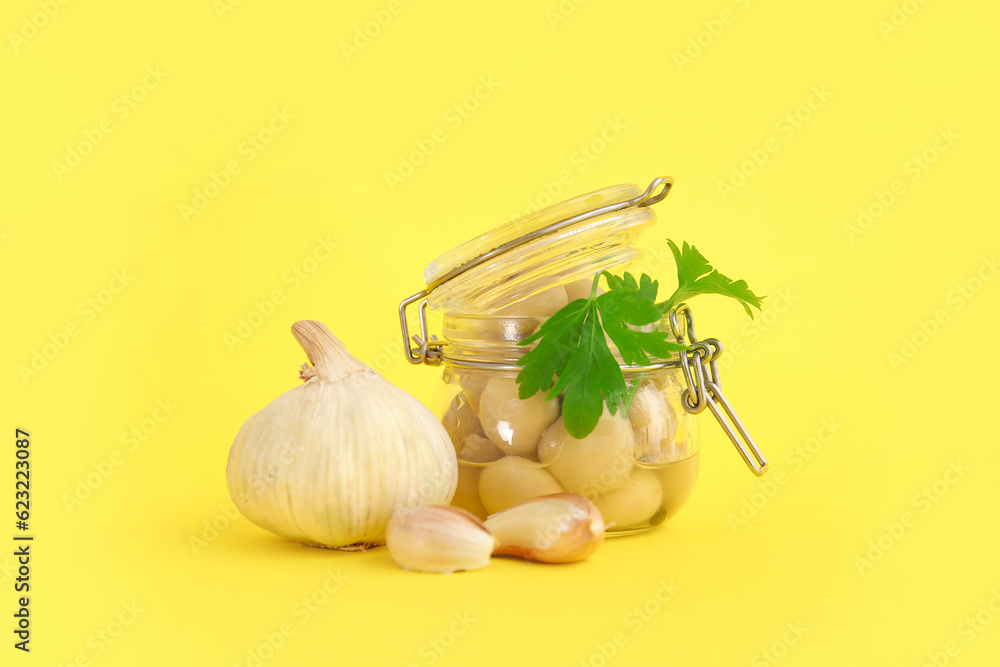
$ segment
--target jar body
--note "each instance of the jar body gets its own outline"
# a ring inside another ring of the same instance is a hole
[[[458,488],[452,503],[482,518],[528,498],[559,492],[579,493],[591,499],[603,514],[609,536],[642,532],[663,523],[679,511],[693,491],[698,472],[699,448],[696,419],[681,407],[683,376],[678,367],[628,373],[626,383],[636,390],[627,414],[610,415],[606,410],[594,432],[580,441],[568,435],[562,425],[559,397],[547,401],[541,393],[523,400],[517,397],[516,369],[470,369],[446,365],[444,376],[447,388],[440,415],[454,443],[459,464]]]
[[[664,198],[673,180],[660,177],[643,192],[634,185],[617,186],[583,195],[525,216],[475,238],[436,259],[424,272],[427,289],[402,302],[400,312],[410,362],[428,361],[428,337],[424,309],[443,314],[442,334],[434,360],[445,365],[446,394],[437,408],[453,441],[459,463],[459,483],[453,503],[483,518],[528,498],[560,492],[578,493],[591,499],[601,509],[610,536],[651,529],[674,515],[692,492],[698,469],[698,443],[694,418],[681,408],[682,373],[678,368],[667,366],[623,370],[627,386],[636,389],[628,412],[612,415],[606,410],[593,433],[581,440],[570,437],[562,424],[560,396],[547,401],[542,393],[522,400],[518,395],[518,361],[529,348],[518,345],[565,305],[596,293],[595,277],[603,271],[619,271],[643,254],[633,244],[640,233],[654,224],[655,216],[649,205]],[[420,355],[410,348],[404,308],[424,296],[421,311]]]

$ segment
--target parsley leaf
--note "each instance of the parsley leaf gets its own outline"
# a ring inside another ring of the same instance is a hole
[[[584,323],[578,348],[570,358],[564,370],[546,398],[550,400],[565,390],[562,415],[567,432],[573,437],[582,438],[594,430],[603,412],[602,402],[606,404],[613,415],[625,399],[628,392],[621,370],[606,341],[601,325],[595,312],[591,310],[590,315]]]
[[[564,307],[554,315],[546,320],[533,334],[519,344],[527,345],[544,336],[544,341],[524,355],[518,363],[524,367],[519,373],[517,380],[519,384],[519,398],[525,399],[540,391],[549,391],[553,384],[553,376],[562,374],[570,358],[579,346],[583,325],[591,314],[591,301],[587,299],[578,299]]]
[[[667,341],[667,331],[645,331],[635,329],[660,321],[663,315],[656,306],[657,283],[644,274],[638,283],[628,272],[622,279],[604,271],[610,290],[597,296],[597,284],[602,274],[596,275],[588,298],[573,301],[544,322],[537,331],[519,344],[526,345],[540,341],[517,362],[523,367],[518,376],[520,398],[525,399],[542,390],[549,401],[565,391],[562,414],[567,433],[581,439],[594,430],[606,404],[611,415],[627,409],[631,396],[616,358],[606,339],[611,338],[625,364],[650,364],[649,354],[666,359],[671,352],[686,349],[683,345]]]
[[[686,350],[686,346],[669,340],[669,331],[654,328],[672,309],[689,297],[705,293],[718,293],[737,299],[751,316],[750,305],[760,308],[761,299],[751,292],[744,281],[732,281],[713,269],[702,254],[685,242],[681,249],[668,240],[678,267],[678,287],[667,301],[656,303],[658,283],[644,273],[638,280],[627,272],[619,277],[604,271],[595,276],[589,296],[569,303],[541,324],[536,331],[519,345],[537,344],[516,362],[522,367],[517,377],[521,400],[543,392],[547,401],[563,394],[562,415],[567,432],[574,438],[582,439],[594,430],[606,406],[611,415],[627,411],[637,385],[628,389],[619,364],[647,365],[670,357],[673,352]],[[597,289],[602,275],[607,282],[608,292],[598,295]],[[608,338],[617,349],[620,359],[610,349]]]
[[[663,314],[655,304],[658,285],[644,274],[638,284],[627,271],[621,279],[604,271],[610,290],[596,299],[605,331],[618,349],[624,362],[630,365],[647,365],[651,362],[647,353],[657,357],[668,358],[673,351],[685,350],[685,346],[667,340],[668,331],[645,331],[635,328],[656,323],[662,319]]]
[[[738,300],[748,315],[753,316],[750,306],[760,309],[762,297],[757,297],[743,280],[733,281],[712,268],[707,260],[695,247],[684,241],[681,249],[674,242],[667,240],[677,265],[678,286],[673,295],[665,302],[658,305],[663,313],[668,313],[683,301],[695,295],[712,293],[728,296]]]

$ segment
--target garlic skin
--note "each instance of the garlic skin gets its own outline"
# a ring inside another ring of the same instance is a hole
[[[457,485],[457,461],[450,437],[433,413],[421,403],[351,356],[340,341],[322,324],[312,321],[299,321],[291,329],[313,366],[304,366],[300,376],[305,383],[286,392],[251,417],[240,429],[231,448],[227,468],[228,489],[237,509],[250,521],[277,535],[311,545],[351,550],[382,544],[390,517],[399,507],[449,503]]]
[[[394,514],[388,525],[386,533],[386,544],[391,557],[398,566],[407,570],[435,573],[451,573],[456,571],[480,569],[488,565],[492,554],[497,545],[496,539],[477,517],[464,510],[454,507],[433,506],[416,508],[402,508]]]
[[[578,494],[559,493],[530,499],[512,506],[488,518],[484,524],[500,542],[494,555],[511,555],[544,563],[565,563],[581,561],[593,554],[603,542],[605,531],[605,524],[601,513],[591,501]]]

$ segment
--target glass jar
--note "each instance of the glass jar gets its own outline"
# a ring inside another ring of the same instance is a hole
[[[541,392],[523,401],[517,397],[517,360],[527,349],[516,344],[540,326],[542,319],[523,316],[445,314],[442,334],[448,342],[443,375],[448,387],[438,405],[442,421],[453,440],[459,464],[459,484],[452,504],[483,518],[530,497],[567,491],[584,495],[595,503],[604,517],[608,535],[629,534],[649,529],[673,517],[691,495],[698,472],[698,439],[696,419],[682,408],[683,375],[678,365],[625,370],[626,383],[636,391],[627,414],[610,415],[606,410],[594,432],[579,441],[566,433],[560,414],[561,398],[546,401]],[[489,359],[490,368],[479,366]]]
[[[612,416],[606,409],[593,433],[579,440],[568,435],[561,420],[561,397],[546,401],[542,392],[526,399],[518,398],[518,360],[532,347],[518,345],[566,303],[588,296],[595,274],[607,269],[619,273],[642,253],[634,245],[637,235],[656,222],[651,206],[666,197],[674,181],[658,177],[644,192],[632,184],[607,188],[551,206],[497,228],[442,255],[424,270],[426,288],[400,303],[399,314],[408,360],[415,364],[444,365],[445,395],[437,408],[454,443],[459,463],[459,484],[453,503],[483,518],[522,500],[551,493],[574,492],[590,498],[603,513],[609,536],[645,531],[673,517],[691,495],[697,475],[699,443],[694,414],[709,406],[722,424],[715,360],[723,350],[717,340],[696,341],[689,309],[682,305],[657,325],[680,342],[691,341],[690,353],[648,366],[619,365],[633,397],[627,412]],[[723,411],[731,416],[738,432],[724,424],[750,467],[762,472],[767,466],[750,440],[752,454],[737,440],[747,434],[722,396]],[[428,333],[428,310],[442,312],[442,340]],[[419,334],[410,337],[406,308],[419,301]]]

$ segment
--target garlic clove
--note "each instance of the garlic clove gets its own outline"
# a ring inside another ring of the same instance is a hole
[[[459,451],[468,436],[481,430],[478,416],[463,394],[458,394],[451,402],[441,421],[452,440],[457,451]]]
[[[662,504],[664,489],[654,473],[647,469],[635,467],[625,485],[609,493],[598,496],[594,502],[604,518],[608,527],[623,529],[644,524],[659,510]]]
[[[480,478],[483,468],[479,466],[460,464],[456,491],[451,501],[451,506],[458,507],[471,513],[481,520],[486,518],[489,514],[481,501],[479,489]]]
[[[462,389],[466,401],[474,412],[478,413],[480,399],[486,384],[492,376],[491,373],[470,371],[465,371],[459,377],[459,385]]]
[[[510,555],[545,563],[566,563],[584,560],[597,550],[604,538],[605,526],[601,513],[591,501],[577,494],[560,493],[534,498],[512,506],[488,518],[484,524],[500,542],[493,554],[500,555]]]
[[[635,458],[650,463],[661,462],[666,454],[672,451],[677,427],[677,415],[673,408],[655,384],[650,382],[637,391],[631,403],[628,413],[628,418],[635,436]]]
[[[496,539],[478,518],[466,511],[455,507],[439,506],[428,506],[416,508],[403,508],[395,512],[386,529],[386,544],[393,561],[400,567],[407,570],[435,573],[451,573],[456,571],[480,569],[488,565],[491,555],[497,544]]]
[[[584,279],[569,283],[564,286],[568,302],[571,302],[580,299],[584,299],[589,297],[593,283],[592,279]],[[599,288],[598,293],[604,292]]]
[[[552,475],[542,466],[525,458],[509,456],[485,466],[480,476],[479,492],[484,508],[491,514],[499,512],[511,506],[531,498],[538,496],[560,493],[564,490]]]
[[[458,457],[460,461],[476,463],[487,463],[498,460],[504,456],[504,453],[498,448],[487,438],[479,433],[473,433],[466,438],[462,447],[458,451]]]
[[[479,418],[486,436],[498,447],[508,455],[535,458],[539,439],[545,429],[559,417],[559,403],[555,400],[546,400],[542,392],[523,400],[519,398],[519,387],[514,377],[493,377],[486,385],[480,400]]]
[[[634,435],[629,421],[620,412],[613,417],[606,408],[592,433],[581,439],[574,438],[567,432],[562,416],[544,431],[538,443],[538,458],[566,491],[583,495],[591,499],[619,488],[626,483],[634,463]]]

